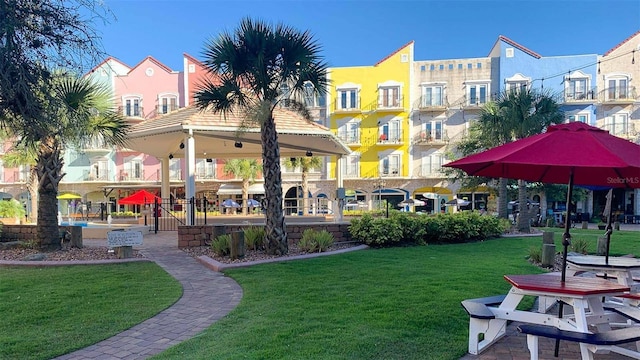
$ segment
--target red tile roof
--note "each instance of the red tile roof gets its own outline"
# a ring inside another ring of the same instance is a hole
[[[403,49],[410,45],[414,43],[414,41],[412,40],[407,43],[399,48],[395,51],[390,54],[375,64],[374,66],[378,66],[379,65],[391,57],[396,54]]]
[[[541,55],[527,48],[508,38],[506,36],[500,35],[498,38],[499,41],[503,41],[510,45],[511,45],[528,54],[538,59],[542,57]]]
[[[631,40],[631,39],[639,34],[640,34],[640,30],[638,31],[627,38],[605,53],[603,56],[607,56],[608,55],[620,47],[624,44]]]

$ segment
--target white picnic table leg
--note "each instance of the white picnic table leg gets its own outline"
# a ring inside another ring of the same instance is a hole
[[[539,358],[538,347],[539,349],[539,337],[534,335],[528,334],[527,335],[527,344],[530,354],[530,359],[533,360],[538,360]]]
[[[585,299],[573,299],[571,302],[574,309],[574,313],[577,330],[583,332],[589,332],[586,314],[589,307],[589,302]],[[594,360],[593,353],[589,349],[589,344],[579,343],[582,360]],[[600,304],[600,311],[602,311],[602,307]],[[598,306],[593,303],[596,308]],[[598,311],[597,309],[594,310]]]

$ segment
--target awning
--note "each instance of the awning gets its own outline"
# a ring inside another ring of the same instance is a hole
[[[221,184],[221,185],[217,193],[219,195],[242,195],[242,185],[234,184]],[[264,194],[265,192],[263,183],[257,183],[249,186],[248,193],[249,195],[258,194]]]

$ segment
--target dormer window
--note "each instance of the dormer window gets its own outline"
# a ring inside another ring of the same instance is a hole
[[[526,77],[518,72],[512,77],[505,79],[505,89],[508,91],[519,91],[526,90],[527,87],[530,87],[531,81],[531,77]]]
[[[575,72],[570,74],[565,77],[565,98],[567,101],[576,100],[581,100],[592,99],[593,95],[590,89],[590,76],[580,71]]]

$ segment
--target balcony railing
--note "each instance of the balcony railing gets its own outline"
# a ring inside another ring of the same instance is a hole
[[[102,172],[99,175],[97,174],[92,173],[88,170],[83,173],[82,181],[97,182],[104,182],[111,181],[111,179],[108,171]]]
[[[399,168],[393,167],[391,167],[385,168],[384,167],[380,169],[380,176],[383,177],[399,177],[400,175],[400,173]]]
[[[374,109],[377,111],[387,111],[404,110],[404,98],[405,97],[401,96],[397,98],[387,99],[379,99],[375,104],[376,108]]]
[[[157,105],[156,108],[156,113],[157,115],[161,115],[168,114],[179,109],[179,107],[178,106],[174,104],[175,105]]]
[[[413,137],[413,144],[427,146],[440,146],[448,144],[448,139],[442,132],[438,133],[438,132],[433,133],[426,131],[422,131]]]
[[[360,106],[361,102],[359,96],[356,100],[354,105],[351,101],[347,101],[347,104],[343,104],[340,97],[336,98],[335,97],[334,107],[334,111],[337,112],[359,112],[361,111]]]
[[[339,133],[338,138],[346,144],[349,145],[358,145],[361,143],[359,134],[340,134]]]
[[[413,173],[414,177],[423,178],[440,178],[445,177],[441,167],[425,166],[421,165],[415,168]]]
[[[590,90],[581,92],[571,91],[564,91],[564,103],[585,102],[592,102],[597,99],[597,88],[594,87]]]
[[[635,101],[638,97],[634,86],[626,86],[622,87],[618,86],[604,89],[598,93],[598,101],[605,103],[631,103]]]
[[[423,95],[414,103],[414,108],[418,108],[421,111],[429,112],[430,111],[441,111],[445,110],[448,106],[448,100],[446,96],[442,96],[441,98],[435,98],[432,96],[427,97]]]
[[[388,135],[384,134],[380,134],[378,137],[377,144],[380,145],[399,145],[403,144],[403,138],[401,133],[397,133],[399,134],[390,134]]]
[[[119,113],[126,117],[144,117],[144,111],[143,107],[139,106],[140,107],[133,107],[119,106],[118,109]]]

